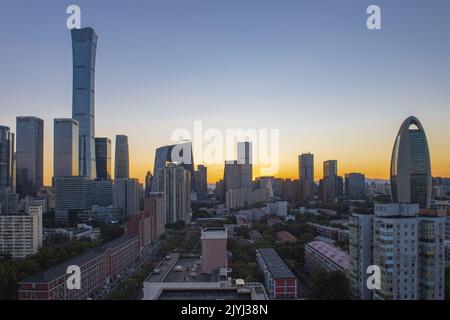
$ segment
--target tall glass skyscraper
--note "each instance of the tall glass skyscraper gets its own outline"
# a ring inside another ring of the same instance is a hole
[[[252,188],[252,183],[253,177],[252,172],[253,168],[252,165],[253,161],[252,156],[252,142],[237,142],[237,161],[240,168],[240,187],[249,189]]]
[[[328,160],[323,162],[323,177],[321,185],[322,185],[321,192],[320,191],[322,201],[334,203],[336,200],[336,196],[340,194],[339,190],[342,186],[341,187],[341,182],[338,178],[337,173],[337,160]]]
[[[129,178],[129,154],[128,137],[125,135],[116,135],[115,152],[115,179],[125,179]]]
[[[111,180],[111,140],[108,138],[95,138],[96,162],[97,178],[105,180]]]
[[[60,118],[58,119],[54,119],[54,178],[65,176],[79,176],[79,125],[76,120],[68,118]]]
[[[97,36],[92,28],[84,28],[80,29],[71,29],[72,40],[73,60],[73,95],[72,118],[79,122],[79,175],[96,178],[95,147],[95,65],[97,41]]]
[[[16,145],[17,179],[17,193],[22,196],[31,195],[35,195],[43,185],[43,150],[44,122],[42,119],[35,117],[17,117],[16,122],[16,127],[17,141]]]
[[[366,192],[365,191],[366,186],[365,183],[365,175],[361,173],[350,173],[345,175],[345,193],[347,197],[355,199],[363,198],[364,197]]]
[[[301,192],[303,200],[308,200],[313,198],[314,192],[314,155],[310,153],[304,153],[299,156],[298,160],[299,170],[299,178],[301,186]]]
[[[15,192],[15,161],[14,140],[15,138],[14,133],[10,132],[10,128],[5,126],[0,126],[0,191],[6,188],[10,188],[13,193]]]
[[[311,183],[314,182],[314,155],[310,153],[304,153],[299,156],[298,162],[299,166],[299,179],[311,182]]]
[[[402,123],[394,144],[391,161],[391,190],[393,202],[417,204],[422,208],[429,208],[430,204],[432,183],[431,179],[431,167],[429,151],[426,135],[422,125],[418,119],[414,117],[409,117]]]

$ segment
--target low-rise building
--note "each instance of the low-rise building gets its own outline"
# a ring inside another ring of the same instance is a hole
[[[250,229],[248,233],[250,241],[252,241],[253,242],[262,240],[263,237],[259,231],[255,229]]]
[[[93,228],[92,226],[84,224],[78,224],[76,228],[44,228],[43,235],[44,239],[48,239],[55,234],[61,234],[65,235],[70,239],[75,239],[79,240],[83,238],[87,238],[94,242],[99,242],[101,239],[101,235],[100,228]]]
[[[349,237],[349,231],[345,229],[342,229],[333,227],[326,225],[317,224],[317,223],[308,222],[308,224],[314,227],[317,233],[321,236],[331,239],[331,240],[348,241]]]
[[[278,231],[276,235],[277,241],[284,243],[285,242],[290,242],[292,243],[297,241],[298,240],[295,236],[290,233],[286,231]]]
[[[268,214],[271,214],[276,215],[282,217],[286,217],[287,215],[287,201],[273,201],[275,202],[270,202],[266,204],[266,209]]]
[[[284,299],[297,298],[297,292],[298,280],[292,272],[273,248],[261,248],[256,250],[256,258],[260,269],[264,278],[264,284],[270,298],[277,299]]]
[[[222,268],[215,270],[211,274],[203,273],[200,252],[177,251],[171,253],[161,261],[143,283],[143,300],[267,300],[268,297],[263,285],[256,282],[245,282],[240,279],[232,280],[228,275],[230,269]]]
[[[350,263],[349,255],[343,251],[331,244],[320,241],[313,241],[305,244],[305,269],[309,272],[319,269],[325,270],[329,272],[340,271],[346,273],[349,267]]]
[[[100,289],[112,279],[117,277],[120,273],[128,270],[133,264],[138,255],[138,241],[137,237],[133,237],[123,236],[97,248],[91,249],[80,255],[56,266],[34,275],[26,278],[19,282],[19,286],[18,295],[20,300],[84,300],[90,298]],[[79,266],[81,273],[81,289],[69,289],[67,285],[67,281],[71,273],[67,274],[68,266]]]
[[[283,224],[283,221],[279,220],[281,219],[275,218],[269,218],[267,221],[267,226],[270,227],[271,227],[278,224]]]

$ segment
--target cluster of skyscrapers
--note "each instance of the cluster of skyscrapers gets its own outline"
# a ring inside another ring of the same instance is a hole
[[[6,221],[18,221],[19,217],[30,216],[29,210],[23,210],[22,201],[42,201],[38,229],[42,231],[42,215],[47,210],[54,210],[56,222],[67,224],[82,218],[86,220],[102,219],[108,222],[126,220],[142,211],[145,206],[144,197],[150,198],[162,193],[165,203],[153,220],[159,231],[166,222],[189,221],[191,213],[191,191],[195,188],[200,199],[207,198],[207,168],[201,165],[198,171],[194,171],[191,142],[156,149],[154,173],[154,177],[149,173],[145,193],[138,180],[130,177],[129,148],[127,135],[117,135],[115,142],[115,157],[114,180],[111,170],[111,138],[95,136],[95,68],[97,44],[97,36],[92,28],[71,29],[73,61],[72,118],[54,118],[54,152],[52,188],[44,188],[43,183],[44,168],[44,120],[33,116],[21,116],[16,119],[16,136],[7,126],[0,126],[0,212],[2,216],[2,224]],[[177,164],[173,162],[170,154],[182,145],[181,152],[190,152],[190,162]],[[4,240],[1,252],[12,252],[17,258],[23,255],[14,253],[14,246],[5,244],[9,241]],[[34,253],[42,243],[42,239],[29,245],[32,249],[27,253]],[[7,220],[7,216],[15,218]]]

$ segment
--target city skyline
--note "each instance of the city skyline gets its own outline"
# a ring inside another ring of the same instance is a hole
[[[411,11],[403,14],[401,1],[394,5],[382,0],[384,28],[377,35],[365,29],[365,4],[344,4],[335,10],[328,10],[324,4],[297,4],[288,2],[271,13],[271,3],[264,8],[240,4],[240,12],[235,18],[242,35],[226,20],[232,15],[233,4],[207,4],[201,1],[189,8],[184,5],[174,6],[142,4],[139,9],[149,16],[128,7],[120,13],[126,22],[120,30],[111,27],[111,22],[100,17],[101,5],[81,1],[82,26],[95,28],[98,37],[96,76],[96,136],[112,139],[120,132],[129,136],[130,162],[130,177],[137,178],[142,182],[148,169],[153,172],[154,152],[157,147],[174,144],[169,135],[176,128],[192,128],[195,120],[202,120],[207,128],[280,128],[280,169],[276,177],[298,178],[297,156],[308,151],[315,155],[315,181],[322,177],[321,167],[324,160],[338,159],[339,176],[351,172],[362,172],[369,178],[389,179],[390,154],[399,125],[403,120],[412,115],[420,119],[427,131],[433,176],[450,176],[450,152],[447,147],[450,128],[445,124],[450,112],[447,104],[450,94],[446,89],[450,83],[449,43],[442,39],[448,39],[448,2],[440,1],[434,7],[418,2],[408,2]],[[66,4],[40,6],[19,1],[6,4],[13,12],[22,12],[25,17],[19,23],[1,15],[0,21],[16,27],[17,35],[13,45],[5,51],[6,57],[0,66],[11,76],[1,80],[0,104],[10,106],[1,122],[15,134],[15,116],[35,116],[44,120],[44,184],[49,185],[53,174],[53,136],[52,123],[55,118],[66,118],[71,115],[72,66],[70,33],[64,25]],[[29,66],[32,54],[38,62],[49,55],[54,58],[46,64],[48,81],[29,83],[43,72],[40,65]],[[207,165],[209,183],[222,178],[224,165]],[[346,22],[336,19],[337,28],[314,30],[332,16],[350,18]],[[132,32],[134,36],[123,47],[113,43],[117,33]],[[182,20],[161,34],[154,32],[168,26],[163,14],[170,14]],[[111,3],[108,17],[118,19],[118,11],[125,8]],[[43,27],[42,34],[30,36],[27,28],[31,25]],[[305,64],[321,67],[325,60],[329,68],[319,77],[316,69]],[[46,19],[36,20],[23,11],[25,7],[38,16]],[[245,22],[252,9],[258,9],[252,15],[254,26]],[[122,75],[119,80],[111,81],[113,68]],[[222,60],[232,71],[213,66]],[[198,35],[204,44],[188,46]],[[203,54],[210,54],[202,66],[198,63]],[[356,50],[359,63],[352,61],[352,49]],[[199,15],[205,16],[206,22],[192,21]],[[145,43],[153,38],[161,48]],[[275,27],[282,17],[286,18],[286,24]],[[311,12],[311,17],[302,22],[306,11]],[[210,24],[213,31],[204,31],[205,23]],[[423,20],[407,22],[420,14]],[[258,176],[258,165],[254,164],[254,176]],[[223,38],[225,43],[221,44],[214,32]],[[314,39],[306,32],[313,28]],[[416,38],[408,38],[408,33],[415,33]],[[1,36],[10,39],[4,31],[0,31]],[[177,34],[178,45],[171,40]],[[26,34],[27,42],[19,40]],[[164,58],[162,51],[171,53]],[[311,20],[321,16],[320,22]],[[27,93],[18,90],[27,87]],[[215,24],[211,16],[219,19]]]

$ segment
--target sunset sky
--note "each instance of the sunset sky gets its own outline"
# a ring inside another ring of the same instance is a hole
[[[53,168],[53,118],[71,117],[72,99],[72,58],[70,33],[66,26],[66,7],[71,4],[80,5],[82,14],[82,27],[93,27],[99,36],[96,65],[96,137],[110,137],[114,144],[115,134],[126,134],[129,138],[131,176],[143,180],[147,170],[153,170],[154,152],[158,146],[174,143],[170,139],[172,131],[178,128],[193,130],[194,121],[202,121],[205,128],[280,129],[280,177],[298,178],[298,155],[307,151],[315,154],[315,174],[317,179],[322,176],[322,161],[330,159],[338,160],[339,173],[360,172],[371,178],[388,178],[390,157],[395,137],[403,120],[411,115],[418,117],[425,129],[430,147],[433,176],[450,176],[450,0],[351,1],[247,0],[69,1],[45,1],[0,0],[0,125],[8,125],[15,132],[15,116],[37,116],[45,120],[45,183],[50,184]],[[366,8],[371,4],[380,5],[382,17],[382,30],[367,30],[366,25]],[[209,183],[223,176],[223,166],[210,166]]]

